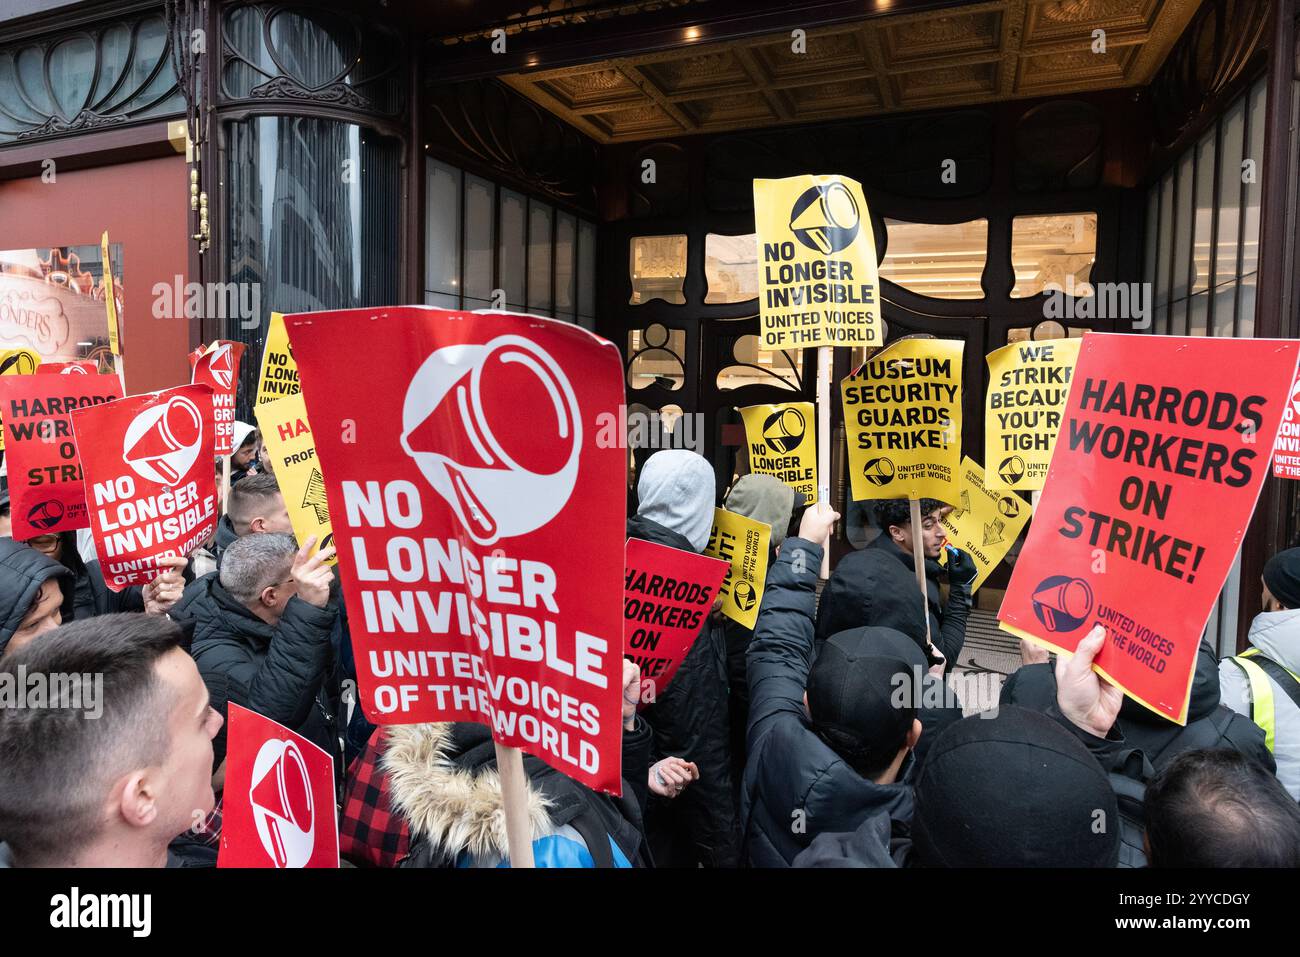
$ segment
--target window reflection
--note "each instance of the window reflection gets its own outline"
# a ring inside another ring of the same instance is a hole
[[[1093,294],[1090,284],[1091,269],[1095,260],[1097,236],[1097,215],[1093,212],[1083,213],[1022,216],[1014,217],[1012,225],[1012,263],[1016,281],[1011,294],[1012,298],[1026,298],[1039,294],[1049,283],[1075,296]]]
[[[886,219],[885,224],[888,238],[886,254],[879,268],[879,276],[920,295],[945,299],[983,299],[981,283],[987,257],[988,220],[980,219],[954,224],[915,223]]]
[[[749,334],[738,337],[732,349],[733,363],[720,370],[715,378],[718,390],[733,390],[752,385],[780,386],[797,392],[801,386],[803,362],[803,351],[799,349],[775,351],[759,349],[760,341],[758,335]]]
[[[706,237],[705,261],[706,279],[706,304],[745,302],[758,297],[757,235],[752,234],[733,236],[709,233]]]
[[[644,329],[633,329],[628,332],[628,361],[627,381],[630,389],[638,390],[656,386],[674,391],[683,388],[685,375],[686,332],[680,329],[669,329],[660,323],[654,323]]]
[[[632,238],[630,248],[630,271],[632,294],[628,304],[639,305],[656,298],[672,304],[685,304],[683,288],[687,265],[687,235],[682,235],[646,236]]]

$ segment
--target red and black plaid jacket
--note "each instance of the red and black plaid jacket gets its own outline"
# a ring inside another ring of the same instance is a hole
[[[339,827],[340,855],[359,866],[393,867],[408,853],[410,834],[405,818],[393,811],[390,804],[387,777],[377,766],[386,746],[384,729],[379,727],[372,735],[365,749],[348,770],[344,801]]]

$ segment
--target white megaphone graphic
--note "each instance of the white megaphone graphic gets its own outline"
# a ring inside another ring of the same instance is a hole
[[[256,828],[263,847],[276,868],[303,868],[310,859],[315,843],[314,800],[305,759],[294,741],[270,739],[261,746],[254,762],[249,797]]]
[[[216,346],[212,351],[208,360],[209,371],[215,383],[223,390],[229,390],[232,386],[234,375],[234,366],[230,343],[223,343]]]
[[[202,418],[198,408],[191,400],[182,396],[174,396],[165,403],[150,407],[137,415],[125,432],[123,443],[123,458],[136,474],[147,480],[171,486],[176,486],[190,470],[198,456],[203,433]]]
[[[575,485],[582,443],[580,412],[572,386],[554,359],[537,345],[518,335],[503,335],[485,344],[448,346],[433,352],[418,369],[407,390],[404,404],[401,443],[434,490],[448,502],[463,527],[476,543],[486,545],[503,538],[526,534],[549,523],[567,503]],[[521,390],[538,395],[538,402],[525,402]],[[547,400],[541,401],[536,385],[540,384]]]

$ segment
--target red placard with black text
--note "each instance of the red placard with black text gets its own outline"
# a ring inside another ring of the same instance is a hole
[[[999,613],[1003,629],[1054,649],[1071,652],[1097,623],[1105,626],[1108,637],[1093,666],[1145,706],[1182,725],[1185,721],[1198,646],[1211,611],[1245,533],[1266,474],[1300,351],[1300,341],[1131,335],[1087,334],[1084,338],[1046,483]]]
[[[624,536],[626,465],[624,451],[598,440],[601,415],[616,417],[624,394],[621,356],[614,345],[568,323],[525,316],[453,312],[425,307],[394,307],[285,316],[325,482],[357,659],[362,706],[373,723],[472,721],[489,724],[498,743],[521,748],[592,788],[621,791],[621,584]]]
[[[314,743],[258,713],[232,703],[228,705],[227,751],[218,867],[283,868],[338,868],[339,846],[332,757]]]
[[[1300,479],[1300,374],[1292,384],[1284,408],[1282,422],[1273,451],[1273,473],[1276,477],[1290,479]]]
[[[246,346],[241,343],[220,340],[213,343],[207,351],[196,350],[189,355],[192,371],[192,383],[209,386],[213,393],[215,432],[215,456],[229,456],[233,451],[233,435],[236,412],[236,395],[240,360]]]
[[[89,523],[82,474],[82,460],[69,421],[70,410],[108,403],[122,397],[121,381],[113,376],[56,376],[32,374],[0,377],[0,417],[6,434],[5,453],[11,498],[12,537],[19,540],[86,527]]]
[[[73,431],[82,438],[86,496],[92,533],[105,582],[112,591],[150,582],[159,571],[159,558],[188,555],[215,534],[217,517],[214,473],[212,393],[206,386],[193,385],[127,398],[111,404],[73,413]]]
[[[633,538],[626,542],[624,590],[624,654],[639,666],[642,680],[640,708],[649,705],[667,688],[677,669],[706,623],[721,584],[730,568],[729,562],[660,544]]]
[[[93,360],[72,360],[57,362],[43,362],[36,370],[36,374],[89,375],[99,375],[98,363]]]

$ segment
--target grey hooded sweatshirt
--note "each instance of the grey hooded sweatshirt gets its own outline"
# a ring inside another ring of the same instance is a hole
[[[1249,644],[1273,661],[1294,673],[1300,674],[1300,609],[1288,609],[1282,611],[1261,613],[1252,621],[1248,635]],[[1300,800],[1300,710],[1284,690],[1273,683],[1275,740],[1273,751],[1279,780],[1294,799]],[[1248,680],[1239,665],[1229,659],[1220,661],[1221,702],[1241,714],[1250,717],[1252,699]]]

